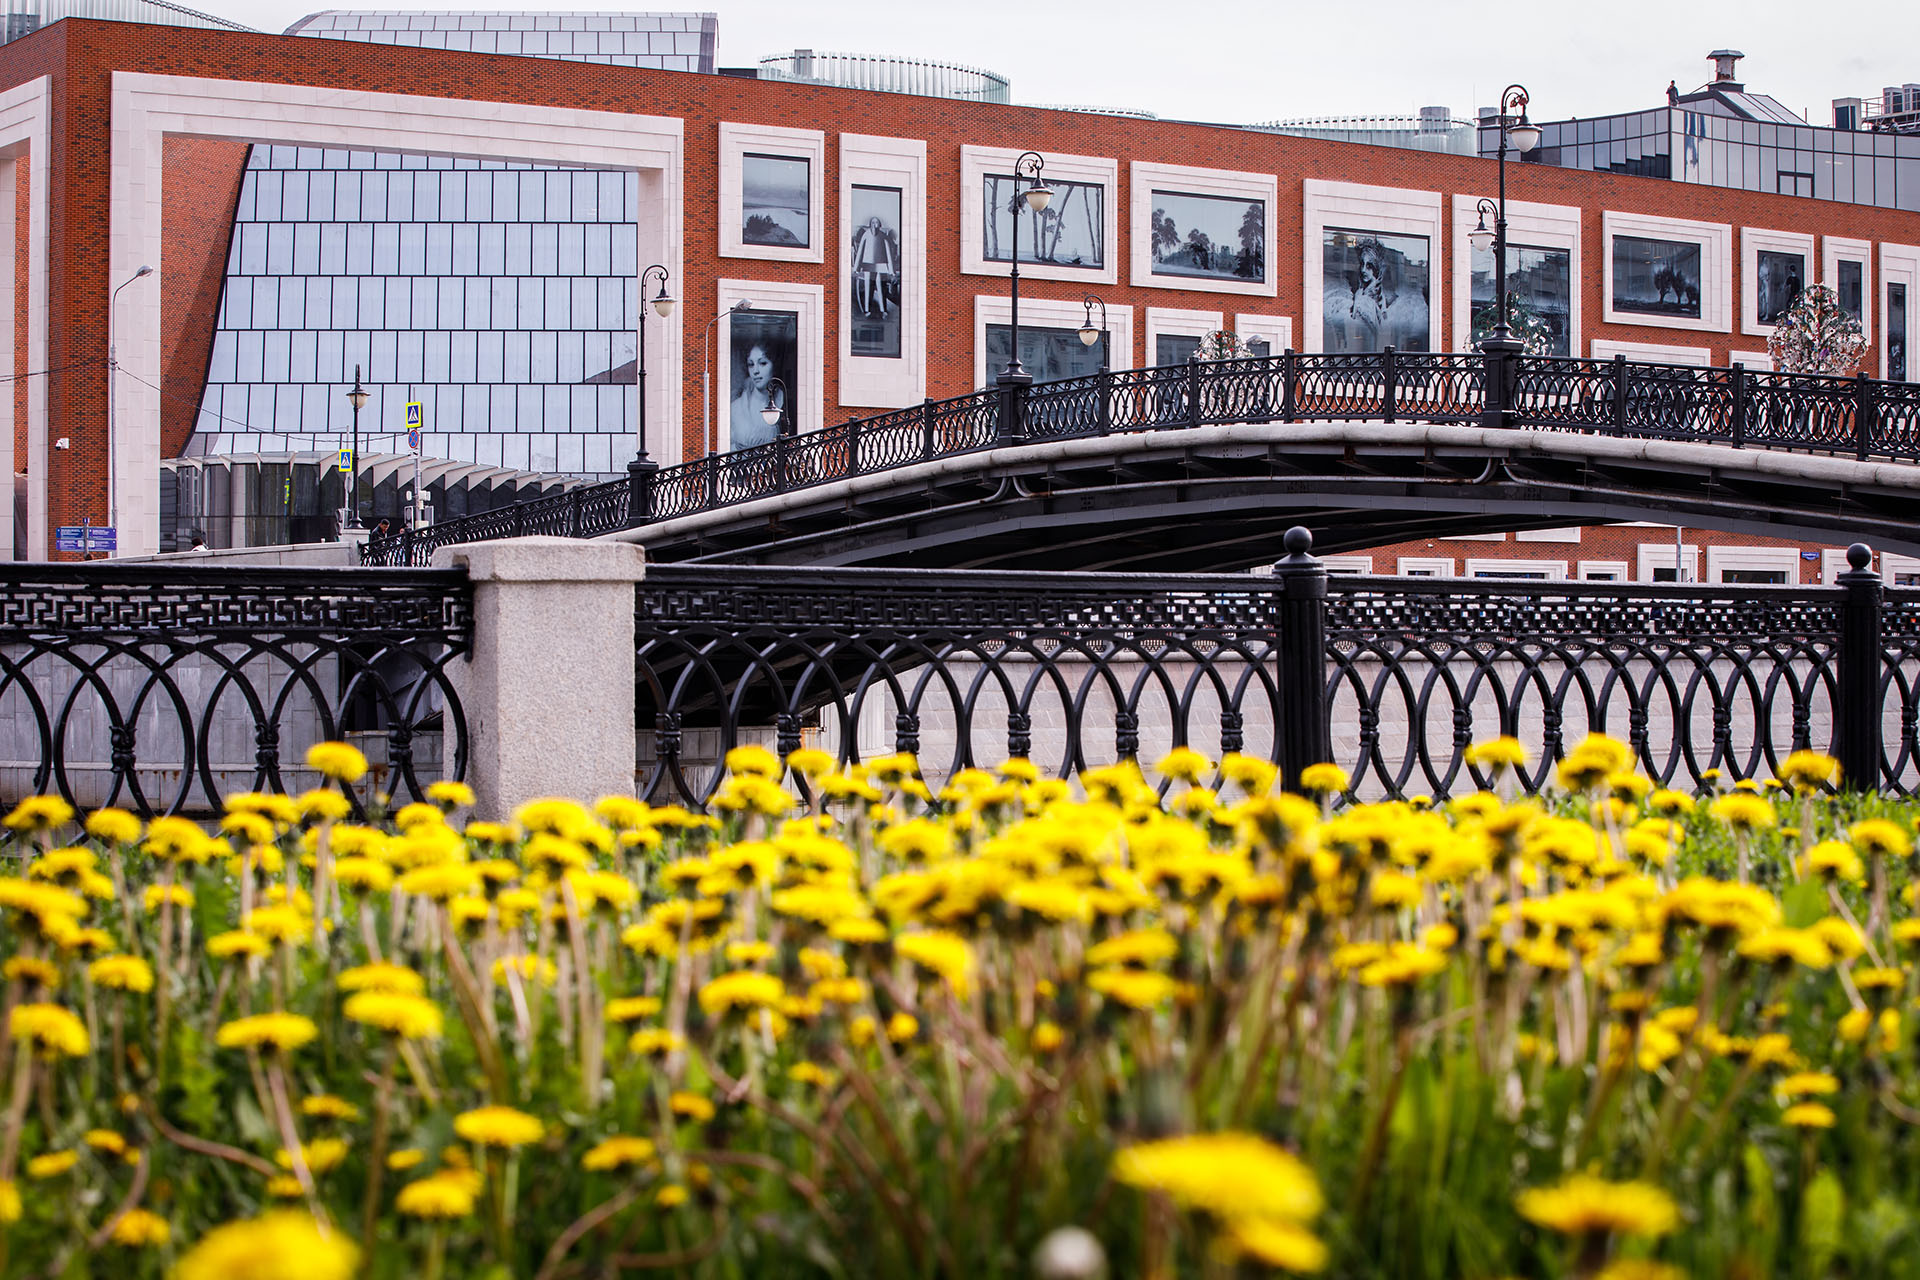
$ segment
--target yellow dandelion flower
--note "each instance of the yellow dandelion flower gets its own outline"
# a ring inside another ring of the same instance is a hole
[[[1514,736],[1503,736],[1473,744],[1467,749],[1466,758],[1468,763],[1496,771],[1520,767],[1527,762],[1528,754],[1525,746]]]
[[[154,984],[154,975],[150,965],[144,959],[129,955],[110,955],[95,960],[88,967],[88,977],[97,986],[138,993],[150,992]]]
[[[425,992],[425,979],[421,974],[405,966],[389,963],[372,963],[345,969],[338,975],[336,982],[339,989],[346,992],[370,991],[406,995],[419,995]]]
[[[1314,795],[1335,795],[1345,792],[1349,785],[1349,774],[1339,766],[1331,763],[1317,763],[1308,766],[1301,771],[1300,784],[1303,790]]]
[[[711,1017],[722,1016],[730,1011],[777,1007],[786,993],[781,979],[774,975],[751,970],[741,970],[722,975],[708,982],[699,990],[699,1001],[703,1010]]]
[[[304,1211],[278,1210],[253,1219],[223,1225],[206,1234],[177,1264],[171,1280],[351,1280],[358,1272],[359,1251],[339,1229],[324,1229]]]
[[[361,991],[345,1000],[342,1011],[350,1020],[387,1032],[406,1040],[437,1039],[443,1034],[444,1018],[441,1009],[432,1001],[422,996],[383,991]]]
[[[509,1148],[539,1141],[545,1133],[539,1119],[513,1108],[495,1105],[467,1111],[455,1117],[454,1128],[458,1136],[477,1145]]]
[[[1314,1174],[1299,1158],[1251,1134],[1225,1132],[1165,1139],[1125,1147],[1115,1154],[1111,1172],[1121,1183],[1167,1195],[1182,1207],[1204,1211],[1228,1221],[1247,1219],[1303,1223],[1318,1216],[1324,1201]]]
[[[353,856],[336,859],[333,868],[334,879],[343,889],[356,895],[385,894],[392,886],[395,876],[391,866],[372,857]]]
[[[1870,857],[1883,858],[1903,858],[1912,854],[1914,847],[1913,839],[1897,823],[1884,819],[1866,819],[1852,825],[1848,830],[1848,837],[1856,849]]]
[[[653,996],[618,997],[608,1002],[606,1012],[608,1021],[623,1024],[658,1015],[662,1006],[661,998]]]
[[[318,1036],[318,1029],[311,1019],[293,1013],[275,1012],[239,1018],[223,1024],[216,1032],[216,1043],[223,1048],[253,1048],[270,1047],[287,1053],[310,1042]]]
[[[629,1051],[644,1057],[663,1057],[686,1047],[684,1037],[678,1034],[662,1028],[643,1028],[633,1033],[628,1042]]]
[[[669,1184],[661,1187],[654,1197],[654,1202],[657,1207],[667,1209],[678,1207],[686,1203],[690,1197],[688,1190],[680,1184]]]
[[[157,1247],[165,1244],[171,1239],[171,1230],[167,1220],[148,1210],[136,1207],[127,1210],[114,1225],[110,1238],[113,1243],[130,1248]]]
[[[94,811],[85,819],[84,828],[89,836],[108,844],[133,845],[139,841],[142,829],[140,820],[130,812],[117,808],[108,807]]]
[[[303,1161],[310,1172],[315,1175],[324,1175],[343,1164],[349,1151],[348,1144],[342,1138],[322,1137],[300,1145],[300,1153]],[[285,1147],[276,1151],[275,1162],[281,1169],[291,1171],[293,1167],[292,1155]]]
[[[1197,784],[1210,775],[1213,770],[1213,763],[1202,753],[1188,746],[1175,747],[1154,766],[1156,772],[1169,780]]]
[[[349,1123],[361,1119],[361,1109],[346,1100],[331,1094],[315,1094],[303,1099],[300,1106],[301,1114],[310,1118],[336,1120]]]
[[[582,1168],[591,1172],[602,1172],[645,1163],[653,1159],[656,1148],[652,1141],[646,1138],[621,1135],[605,1139],[590,1149],[583,1157],[581,1163]]]
[[[193,907],[195,899],[192,890],[183,885],[149,885],[143,893],[143,905],[148,914],[157,913],[163,905],[189,909]]]
[[[1124,933],[1105,940],[1088,949],[1084,960],[1090,967],[1131,966],[1145,967],[1172,959],[1178,950],[1178,942],[1163,928],[1155,926]]]
[[[1523,1191],[1515,1199],[1520,1215],[1535,1224],[1563,1234],[1579,1236],[1603,1234],[1660,1235],[1673,1231],[1679,1223],[1678,1210],[1671,1196],[1659,1187],[1643,1182],[1610,1182],[1585,1174],[1575,1174],[1551,1188],[1535,1188]]]
[[[1176,985],[1171,978],[1156,971],[1128,968],[1095,969],[1085,976],[1085,985],[1093,991],[1136,1010],[1152,1009],[1170,1000],[1174,994]]]
[[[243,929],[275,943],[293,947],[311,937],[312,923],[310,912],[291,905],[276,905],[254,909],[241,920]]]
[[[1711,816],[1734,830],[1746,832],[1770,829],[1777,825],[1777,815],[1771,801],[1761,796],[1745,791],[1734,791],[1715,800],[1709,810]]]
[[[1774,1084],[1775,1094],[1782,1097],[1797,1097],[1811,1095],[1829,1095],[1837,1092],[1840,1086],[1837,1078],[1828,1072],[1795,1072],[1783,1077]]]
[[[9,1015],[9,1032],[14,1039],[32,1044],[46,1057],[78,1057],[89,1053],[90,1040],[84,1024],[74,1013],[59,1005],[48,1003],[28,1003],[14,1006]]]
[[[935,931],[900,935],[894,942],[896,952],[921,967],[936,973],[948,983],[956,995],[964,999],[969,992],[976,963],[972,947],[957,934]]]
[[[395,1199],[395,1210],[406,1216],[425,1219],[447,1220],[469,1216],[473,1211],[482,1183],[479,1174],[467,1169],[447,1168],[409,1183],[400,1190]]]
[[[1836,1122],[1835,1113],[1826,1105],[1815,1102],[1803,1102],[1785,1108],[1782,1114],[1782,1122],[1790,1126],[1801,1128],[1833,1128]]]
[[[715,1112],[713,1104],[706,1098],[698,1094],[686,1091],[676,1091],[671,1094],[669,1100],[670,1109],[676,1114],[689,1118],[699,1123],[705,1123],[713,1119]]]
[[[272,945],[264,936],[245,930],[234,930],[216,934],[209,938],[206,945],[209,954],[218,959],[243,959],[251,957],[264,957],[271,954]]]
[[[340,742],[320,742],[307,749],[305,760],[308,767],[333,780],[350,784],[359,781],[368,771],[368,761],[362,752],[349,744]]]
[[[1832,950],[1817,934],[1807,930],[1780,927],[1762,930],[1745,938],[1737,948],[1739,954],[1750,959],[1783,965],[1799,964],[1811,968],[1825,968],[1833,962]]]
[[[1328,1247],[1309,1230],[1295,1222],[1282,1219],[1245,1217],[1227,1220],[1224,1240],[1230,1247],[1230,1252],[1249,1257],[1267,1265],[1298,1273],[1313,1273],[1323,1269],[1328,1259]]]
[[[0,821],[11,830],[27,832],[39,832],[61,827],[72,821],[75,815],[73,807],[59,796],[43,795],[24,798]]]
[[[918,1035],[920,1028],[919,1020],[905,1011],[897,1011],[889,1019],[886,1026],[886,1031],[889,1041],[896,1044],[904,1044],[910,1042]]]
[[[28,1176],[36,1180],[45,1180],[60,1176],[72,1170],[79,1160],[79,1152],[72,1150],[64,1150],[35,1156],[26,1162],[25,1169]]]

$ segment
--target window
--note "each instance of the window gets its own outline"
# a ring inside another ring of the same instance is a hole
[[[1083,271],[1103,271],[1106,266],[1106,187],[1103,183],[1050,179],[1046,182],[1054,193],[1046,209],[1036,216],[1028,207],[1022,194],[1031,182],[1008,173],[989,173],[983,176],[982,258],[990,262],[1011,262],[1016,236],[1019,244],[1019,261]]]
[[[1785,585],[1788,581],[1786,572],[1778,570],[1752,569],[1728,569],[1721,572],[1720,581],[1724,583],[1739,584]]]
[[[1200,337],[1178,334],[1158,334],[1156,338],[1154,363],[1159,366],[1183,364],[1190,360],[1198,349]]]
[[[1036,327],[1022,324],[1020,334],[1020,362],[1036,382],[1093,375],[1099,372],[1102,352],[1099,342],[1090,347],[1081,343],[1078,329]],[[986,327],[986,366],[989,383],[1007,364],[1011,338],[1011,326],[989,323]]]

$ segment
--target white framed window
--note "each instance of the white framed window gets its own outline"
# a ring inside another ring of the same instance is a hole
[[[1578,561],[1577,570],[1579,579],[1587,581],[1599,581],[1624,582],[1630,580],[1631,566],[1625,561],[1602,560]]]
[[[824,292],[821,285],[723,279],[717,282],[717,305],[723,317],[713,326],[715,346],[701,357],[703,369],[712,369],[708,401],[711,418],[707,439],[717,451],[724,451],[765,442],[781,428],[765,424],[760,413],[768,395],[756,376],[762,358],[784,385],[784,396],[776,393],[797,432],[817,430],[824,424]],[[751,311],[736,315],[729,308],[741,301],[751,302]]]
[[[1258,357],[1280,355],[1293,346],[1294,325],[1291,317],[1240,313],[1234,317],[1234,331],[1244,344],[1248,345]]]
[[[921,401],[926,395],[926,145],[924,140],[845,134],[839,135],[839,236],[838,309],[839,405],[877,408],[903,407]]]
[[[1799,547],[1713,546],[1706,547],[1706,582],[1758,585],[1787,585],[1799,583]]]
[[[1920,325],[1920,246],[1882,243],[1880,247],[1880,273],[1879,290],[1881,323],[1879,345],[1881,375],[1884,379],[1906,381],[1920,380],[1920,370],[1913,351],[1913,334]]]
[[[1749,371],[1770,371],[1774,368],[1771,353],[1764,351],[1734,351],[1729,353],[1726,366],[1730,368],[1735,364],[1739,364]]]
[[[1319,558],[1328,575],[1372,575],[1374,571],[1373,566],[1373,557],[1369,555],[1327,555]]]
[[[1879,554],[1879,570],[1885,586],[1907,588],[1920,587],[1920,558],[1884,552]],[[1849,570],[1844,551],[1838,552],[1840,569],[1836,572]]]
[[[1397,572],[1400,576],[1411,577],[1455,577],[1455,560],[1451,557],[1399,557],[1397,563]]]
[[[1154,367],[1186,363],[1204,337],[1221,329],[1224,323],[1222,312],[1149,307],[1145,311],[1145,366]]]
[[[1623,355],[1627,360],[1704,367],[1711,366],[1712,354],[1710,348],[1619,341],[1595,338],[1590,344],[1591,358],[1598,360],[1607,360]]]
[[[1645,542],[1638,545],[1636,561],[1637,580],[1644,582],[1675,582],[1676,549],[1670,538],[1664,542]],[[1686,582],[1699,582],[1699,546],[1691,543],[1682,543],[1678,560]]]
[[[1603,321],[1610,323],[1722,332],[1732,331],[1732,225],[1609,211],[1603,211]]]
[[[1565,580],[1567,572],[1567,562],[1563,560],[1547,560],[1488,558],[1468,558],[1465,562],[1464,575],[1473,578],[1528,580]]]
[[[1514,539],[1519,542],[1554,543],[1580,543],[1584,531],[1581,526],[1517,531]]]
[[[1509,295],[1519,297],[1523,311],[1539,316],[1555,338],[1548,354],[1575,355],[1582,349],[1582,210],[1574,207],[1509,200],[1507,207],[1509,252],[1508,277]],[[1474,294],[1481,294],[1481,314],[1492,319],[1494,286],[1492,252],[1474,253],[1468,235],[1478,223],[1477,195],[1455,194],[1452,204],[1454,239],[1452,250],[1453,276],[1452,350],[1465,351],[1474,349]]]
[[[1873,334],[1874,296],[1872,273],[1872,241],[1823,235],[1821,282],[1834,290],[1843,308],[1853,315],[1870,339]]]
[[[1038,382],[1049,376],[1045,370],[1034,367],[1036,335],[1046,335],[1040,351],[1050,348],[1062,357],[1085,360],[1085,372],[1097,369],[1099,353],[1084,348],[1077,335],[1086,322],[1085,306],[1080,301],[1022,298],[1020,313],[1022,363]],[[1010,297],[998,295],[975,295],[973,385],[981,389],[992,385],[1004,366],[1005,346],[990,342],[991,333],[1011,325]],[[1127,368],[1133,348],[1134,311],[1130,305],[1109,305],[1107,309],[1108,333],[1111,349],[1109,369]],[[1097,325],[1100,313],[1096,307],[1094,319]]]
[[[1741,333],[1763,336],[1770,335],[1800,292],[1815,279],[1814,237],[1809,234],[1745,227],[1741,229],[1742,274]]]
[[[1308,179],[1303,189],[1303,337],[1309,349],[1326,352],[1379,350],[1390,344],[1401,350],[1437,351],[1442,340],[1436,258],[1442,243],[1442,198],[1438,192]]]
[[[1138,286],[1277,297],[1276,244],[1277,178],[1273,175],[1133,161],[1130,167],[1131,201],[1131,283]]]
[[[1038,222],[1023,203],[1017,216],[1022,278],[1111,285],[1117,283],[1118,160],[1107,158],[1046,153],[1041,177],[1055,194]],[[960,237],[962,273],[1006,277],[1012,264],[1015,216],[1007,208],[1017,191],[1012,168],[1022,152],[1012,148],[965,146],[961,147]],[[988,193],[990,186],[996,199],[990,219]],[[1035,240],[1037,229],[1046,243]]]
[[[718,208],[719,256],[818,264],[825,262],[825,134],[821,131],[722,121],[719,125]]]

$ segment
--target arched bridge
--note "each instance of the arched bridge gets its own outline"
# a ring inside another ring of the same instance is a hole
[[[1286,525],[1311,522],[1325,551],[1469,532],[1645,520],[1829,542],[1868,538],[1883,549],[1920,556],[1920,385],[1837,377],[1487,353],[1395,353],[1301,354],[1168,366],[970,393],[664,469],[635,469],[632,478],[369,541],[367,564],[425,564],[439,545],[535,533],[641,540],[655,561],[1205,570],[1237,567],[1272,555]]]

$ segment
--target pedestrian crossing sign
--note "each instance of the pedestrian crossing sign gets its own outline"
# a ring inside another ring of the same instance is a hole
[[[341,448],[338,452],[337,470],[343,474],[351,474],[353,467],[353,451],[349,448]]]

